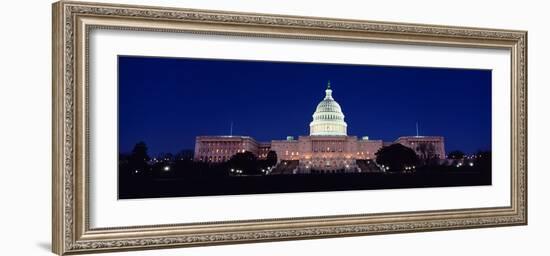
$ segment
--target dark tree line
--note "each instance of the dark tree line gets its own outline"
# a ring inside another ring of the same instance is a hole
[[[451,171],[449,172],[463,171],[483,173],[490,175],[491,173],[492,160],[490,151],[480,151],[476,153],[474,158],[466,161],[465,154],[461,151],[456,150],[449,153],[447,160],[443,160],[436,157],[431,152],[429,147],[424,148],[424,151],[421,150],[420,157],[411,149],[398,143],[383,147],[379,151],[375,153],[376,157],[376,161],[379,166],[387,172],[417,171],[422,172],[434,172]]]
[[[248,151],[242,153],[238,153],[232,156],[228,163],[232,170],[237,170],[242,171],[242,174],[251,175],[258,175],[263,174],[262,170],[266,170],[267,168],[274,167],[277,163],[277,154],[273,151],[269,151],[265,160],[259,159],[252,153]]]
[[[159,178],[213,177],[243,175],[266,175],[277,165],[277,154],[273,151],[268,152],[266,159],[259,159],[251,152],[236,153],[227,162],[213,163],[197,162],[193,160],[193,150],[183,150],[176,154],[166,153],[159,154],[158,158],[151,158],[148,154],[148,148],[144,142],[139,142],[134,147],[130,154],[120,154],[119,159],[119,176],[124,179]],[[442,161],[436,157],[429,161],[419,157],[413,149],[397,143],[379,149],[376,153],[376,163],[383,171],[391,173],[408,172],[433,172],[462,170],[470,172],[474,171],[487,173],[489,176],[491,172],[491,151],[482,151],[476,153],[475,158],[464,161],[464,153],[460,151],[453,151],[449,153],[448,160]]]
[[[458,160],[463,159],[465,155],[464,152],[457,150],[453,150],[455,151],[451,151],[448,155],[448,158],[451,159]]]
[[[193,160],[193,151],[189,150],[183,150],[176,154],[166,153],[159,154],[157,158],[152,158],[148,155],[146,143],[142,142],[138,142],[134,147],[130,154],[119,154],[119,177],[123,179],[173,178],[200,177],[211,177],[237,175],[237,173],[230,170],[239,170],[239,175],[258,175],[267,174],[266,170],[275,166],[277,162],[277,154],[273,151],[268,152],[266,159],[258,159],[253,153],[247,152],[235,154],[228,162],[214,163],[197,162]]]
[[[376,162],[380,165],[387,171],[392,172],[401,172],[414,166],[418,165],[419,159],[416,153],[410,148],[402,145],[398,143],[389,146],[385,146],[380,149],[375,153],[376,157]]]
[[[119,155],[119,174],[121,178],[136,177],[143,177],[151,172],[151,168],[148,163],[150,159],[147,152],[148,148],[144,142],[138,142],[134,147],[132,151],[128,156],[123,154]]]

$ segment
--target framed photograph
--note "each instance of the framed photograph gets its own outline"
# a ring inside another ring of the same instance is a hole
[[[244,13],[61,1],[53,5],[53,252],[61,254],[190,246],[489,227],[527,224],[527,32],[507,30]]]

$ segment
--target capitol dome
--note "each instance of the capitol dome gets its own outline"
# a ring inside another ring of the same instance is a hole
[[[330,80],[325,91],[326,95],[324,99],[318,104],[316,110],[313,115],[313,120],[310,124],[310,136],[347,136],[347,125],[344,119],[344,115],[339,104],[333,99],[332,95],[332,91],[330,87]]]

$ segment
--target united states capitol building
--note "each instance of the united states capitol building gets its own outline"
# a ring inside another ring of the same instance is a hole
[[[414,150],[420,158],[432,157],[441,159],[445,158],[444,138],[440,136],[405,136],[397,138],[394,142],[385,142],[381,140],[371,140],[367,136],[359,137],[347,134],[348,125],[345,120],[345,116],[340,105],[333,97],[330,81],[325,91],[325,97],[317,106],[312,116],[313,120],[309,124],[310,131],[309,136],[300,136],[296,139],[290,135],[285,139],[268,142],[259,142],[249,136],[200,136],[196,137],[194,157],[195,161],[218,163],[228,161],[233,155],[247,151],[251,152],[261,159],[265,159],[269,151],[275,151],[277,155],[277,172],[281,173],[348,172],[366,172],[379,171],[375,161],[375,153],[383,146],[399,143]]]

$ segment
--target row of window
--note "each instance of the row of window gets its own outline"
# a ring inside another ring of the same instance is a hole
[[[341,148],[337,149],[328,147],[328,148],[324,149],[326,148],[315,148],[314,147],[313,152],[343,152],[343,149]]]
[[[345,132],[346,130],[347,129],[343,126],[313,126],[312,129],[313,132],[326,131],[330,131]]]
[[[243,142],[227,141],[222,141],[218,142],[200,142],[201,147],[226,147],[230,146],[237,147],[242,147],[247,143]]]
[[[411,142],[408,143],[412,145],[419,144],[438,144],[441,142],[439,141],[413,141]]]
[[[234,154],[230,155],[202,155],[199,157],[200,161],[215,162],[224,162],[230,160],[231,158]],[[261,154],[257,156],[260,158],[266,158],[267,156],[267,154]]]
[[[290,153],[291,156],[297,155],[295,156],[299,156],[299,152],[295,152],[293,151],[291,152]],[[286,152],[285,150],[285,155],[289,155],[289,153],[288,149]]]
[[[314,120],[342,120],[344,119],[337,115],[325,114],[321,114],[323,115],[316,115],[314,118]]]
[[[226,153],[224,154],[232,153],[232,154],[244,152],[247,150],[243,149],[238,149],[234,148],[226,149],[220,149],[204,148],[200,148],[198,151],[198,153],[222,153],[220,154]]]
[[[231,157],[221,156],[211,156],[209,157],[199,157],[200,161],[207,162],[224,162],[229,160],[230,158]]]

